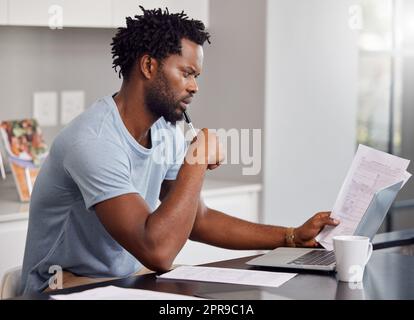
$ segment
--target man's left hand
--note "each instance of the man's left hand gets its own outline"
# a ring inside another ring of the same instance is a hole
[[[326,225],[337,226],[340,222],[337,220],[330,217],[331,212],[319,212],[312,217],[308,220],[301,226],[295,229],[294,234],[295,232],[295,240],[296,246],[303,247],[316,247],[319,245],[315,238],[323,228]]]

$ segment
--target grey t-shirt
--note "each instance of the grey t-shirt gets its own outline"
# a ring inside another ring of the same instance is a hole
[[[22,274],[22,289],[24,293],[44,290],[57,267],[79,275],[91,277],[122,277],[130,275],[142,267],[139,261],[112,238],[100,222],[94,211],[94,205],[102,201],[127,193],[136,193],[144,198],[152,212],[157,208],[161,184],[165,180],[175,180],[187,148],[181,130],[160,118],[151,128],[152,149],[144,148],[130,135],[121,118],[112,96],[107,96],[95,102],[93,106],[75,119],[58,134],[36,180],[31,198],[28,230]]]

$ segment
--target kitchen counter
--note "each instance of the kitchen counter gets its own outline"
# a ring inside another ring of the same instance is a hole
[[[213,180],[205,179],[202,191],[202,196],[204,197],[220,195],[221,196],[239,193],[242,192],[260,192],[262,188],[261,184],[245,184],[238,182],[231,181]]]
[[[8,174],[6,180],[0,179],[0,222],[28,219],[29,203],[20,202],[17,190],[13,179],[12,174]],[[247,192],[261,192],[261,184],[243,184],[239,182],[235,182],[215,180],[208,180],[207,178],[203,185],[202,196],[205,197],[223,196]]]

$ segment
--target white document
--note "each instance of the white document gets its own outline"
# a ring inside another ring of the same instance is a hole
[[[286,273],[263,271],[247,270],[223,268],[195,266],[181,266],[158,277],[164,279],[189,280],[237,284],[259,286],[278,287],[294,277],[297,273]]]
[[[402,181],[406,182],[411,176],[406,170],[411,161],[368,147],[360,144],[340,191],[333,208],[331,216],[333,218],[339,219],[341,223],[336,227],[326,226],[316,238],[317,241],[328,250],[333,250],[333,242],[332,238],[337,235],[353,235],[376,192],[383,188]]]
[[[52,295],[51,298],[57,300],[201,300],[203,299],[195,297],[177,294],[167,293],[148,290],[136,289],[130,289],[122,288],[114,286],[106,286],[93,289],[87,290],[77,293],[56,295]]]

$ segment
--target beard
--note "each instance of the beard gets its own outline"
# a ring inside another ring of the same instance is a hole
[[[164,117],[164,119],[174,125],[179,121],[183,120],[183,113],[180,104],[181,99],[177,98],[172,91],[164,74],[161,69],[154,81],[153,86],[149,87],[146,92],[144,99],[145,99],[145,103],[149,111],[157,118]]]

